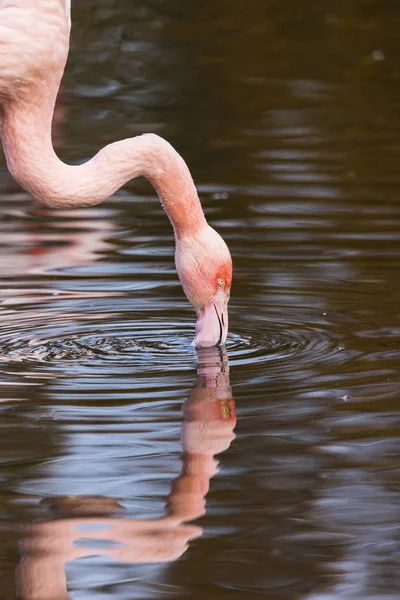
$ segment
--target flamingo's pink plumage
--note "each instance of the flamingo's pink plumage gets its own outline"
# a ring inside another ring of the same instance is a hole
[[[60,161],[54,151],[51,138],[51,125],[56,97],[68,55],[70,23],[70,0],[0,0],[0,101],[1,109],[0,134],[9,170],[16,180],[43,204],[52,207],[90,206],[102,202],[133,177],[144,176],[152,183],[174,228],[176,243],[175,261],[183,289],[199,316],[195,341],[197,345],[212,345],[225,343],[228,323],[227,312],[232,273],[230,253],[223,239],[207,223],[189,170],[185,162],[169,143],[157,135],[149,134],[123,140],[106,146],[88,162],[78,166],[71,166]]]

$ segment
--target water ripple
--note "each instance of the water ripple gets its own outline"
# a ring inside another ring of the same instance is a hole
[[[251,336],[246,337],[233,333],[227,345],[231,364],[244,365],[254,365],[257,369],[261,364],[273,361],[282,361],[287,369],[287,360],[293,358],[302,362],[309,360],[317,361],[327,359],[332,360],[333,356],[344,349],[339,340],[333,333],[326,329],[310,328],[270,322],[262,332],[256,332]]]
[[[43,363],[54,366],[77,362],[83,367],[92,365],[97,367],[110,362],[128,367],[137,367],[158,370],[162,361],[163,370],[176,369],[177,356],[181,362],[180,367],[184,369],[193,367],[194,348],[190,353],[190,334],[187,326],[154,319],[128,322],[116,320],[114,315],[111,321],[107,322],[106,315],[96,315],[100,320],[91,323],[81,315],[60,315],[48,321],[38,319],[34,327],[30,319],[30,327],[24,327],[24,322],[18,324],[17,334],[6,333],[0,337],[0,362],[7,363]]]
[[[143,312],[140,319],[125,317],[105,312],[96,313],[92,306],[92,313],[57,313],[52,310],[27,311],[13,314],[7,323],[2,326],[0,340],[0,363],[39,363],[52,366],[61,366],[76,363],[82,367],[121,366],[147,371],[159,370],[161,364],[164,371],[193,369],[195,352],[191,342],[193,338],[193,321],[167,319]],[[250,329],[248,323],[238,324],[240,329],[230,333],[227,345],[231,365],[244,365],[259,372],[261,367],[273,361],[286,370],[311,362],[339,360],[339,356],[344,348],[339,338],[326,327],[287,323],[271,320],[265,322],[262,329],[257,329],[255,322]]]

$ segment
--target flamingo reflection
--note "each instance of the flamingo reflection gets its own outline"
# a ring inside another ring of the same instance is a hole
[[[31,525],[25,529],[25,536],[21,543],[22,558],[17,570],[17,593],[20,600],[69,600],[64,566],[74,559],[97,555],[101,555],[125,563],[164,563],[176,560],[187,550],[190,541],[202,535],[202,527],[189,523],[205,514],[205,497],[209,489],[210,479],[217,473],[218,463],[214,456],[228,449],[233,439],[236,417],[229,379],[229,370],[225,348],[213,347],[198,349],[198,369],[195,384],[183,406],[183,420],[181,429],[182,455],[182,467],[180,475],[172,483],[165,516],[154,519],[136,519],[124,517],[122,507],[116,499],[101,497],[63,497],[44,500],[58,516],[57,520]]]

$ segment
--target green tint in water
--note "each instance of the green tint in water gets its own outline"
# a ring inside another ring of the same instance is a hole
[[[74,3],[72,49],[59,106],[55,139],[60,157],[81,162],[110,141],[151,130],[166,136],[185,157],[197,183],[208,219],[223,235],[232,251],[235,273],[230,312],[231,331],[227,351],[237,418],[236,432],[225,357],[197,357],[191,345],[195,316],[185,301],[173,265],[173,234],[152,190],[143,181],[131,182],[116,198],[97,208],[58,212],[35,208],[3,169],[0,173],[0,367],[1,413],[0,460],[2,541],[1,586],[4,598],[15,594],[14,578],[21,548],[26,558],[18,572],[20,589],[41,584],[40,600],[62,598],[63,562],[67,562],[68,591],[73,600],[172,598],[323,600],[393,600],[398,598],[400,474],[399,468],[400,316],[399,107],[400,10],[397,2],[274,2],[270,0],[206,2],[82,0]],[[221,452],[219,473],[211,456]]]

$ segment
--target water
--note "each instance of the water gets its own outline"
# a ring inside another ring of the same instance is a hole
[[[59,155],[71,162],[84,160],[109,141],[150,130],[168,138],[188,160],[209,220],[226,239],[234,258],[234,283],[230,308],[231,329],[225,353],[216,350],[198,355],[191,345],[195,318],[181,291],[174,268],[172,231],[151,188],[143,181],[131,182],[113,199],[96,208],[60,212],[39,208],[12,182],[3,165],[0,174],[0,363],[1,597],[81,600],[171,598],[346,600],[391,600],[399,597],[400,521],[399,421],[400,359],[399,73],[399,10],[397,2],[276,2],[268,0],[210,2],[82,0],[74,3],[72,48],[59,105],[55,134]]]

